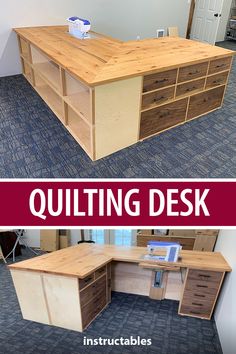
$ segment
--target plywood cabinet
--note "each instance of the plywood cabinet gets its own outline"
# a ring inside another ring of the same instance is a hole
[[[50,26],[15,29],[18,36],[23,73],[26,78],[92,160],[97,160],[163,131],[221,107],[232,61],[233,52],[222,48],[180,38],[166,38],[124,42],[96,33],[92,33],[92,38],[85,41],[74,38],[68,34],[66,26]]]
[[[214,250],[214,248],[217,238],[218,230],[169,230],[168,235],[153,235],[143,230],[138,233],[137,238],[137,246],[142,247],[147,247],[148,241],[177,242],[181,245],[183,250],[189,250],[210,252]]]
[[[75,277],[58,275],[50,273],[16,270],[12,270],[11,273],[24,320],[25,319],[35,321],[77,331],[82,332],[107,305],[111,301],[110,272],[110,263],[98,269],[94,272],[84,279],[79,279]],[[89,278],[89,282],[85,280]]]

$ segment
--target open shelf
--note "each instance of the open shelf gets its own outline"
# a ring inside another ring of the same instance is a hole
[[[32,46],[31,50],[32,54],[32,59],[33,67],[36,71],[40,73],[40,74],[45,80],[50,85],[54,88],[60,93],[61,91],[60,77],[60,73],[59,66],[55,63],[53,62],[42,53],[38,50]]]
[[[40,95],[47,104],[60,120],[64,123],[63,114],[63,103],[61,98],[36,72],[34,72],[35,80],[35,88]]]
[[[91,158],[92,150],[92,129],[75,111],[69,106],[68,105],[67,114],[68,112],[67,119],[67,128],[75,139],[78,140],[79,143],[82,147],[90,156]]]
[[[69,74],[65,71],[65,77],[66,95],[64,98],[67,103],[80,115],[86,120],[90,122],[91,124],[92,120],[91,94],[90,89],[74,78]]]
[[[30,62],[30,48],[28,44],[23,38],[19,38],[20,52],[21,56],[26,59],[26,60]]]
[[[32,78],[33,78],[32,74],[32,70],[31,67],[27,61],[22,58],[24,57],[21,57],[23,72],[24,75],[31,84],[32,82]]]

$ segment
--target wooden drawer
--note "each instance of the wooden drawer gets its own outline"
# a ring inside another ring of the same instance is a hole
[[[105,274],[106,274],[106,265],[100,268],[95,271],[95,279],[96,279]]]
[[[206,303],[206,302],[209,303],[213,304],[217,295],[217,291],[214,289],[209,288],[205,291],[202,291],[197,289],[195,290],[191,290],[185,289],[183,296],[182,303],[186,303],[185,304],[189,303],[189,299],[191,299],[192,302],[198,302],[198,301]]]
[[[219,230],[215,230],[205,229],[207,230],[202,229],[201,230],[197,230],[195,231],[196,235],[205,235],[214,236],[218,236]]]
[[[225,84],[227,80],[228,74],[228,72],[224,72],[224,73],[217,74],[212,76],[209,76],[207,79],[206,86],[207,90],[208,88],[212,88],[217,86]]]
[[[191,96],[188,110],[187,117],[188,120],[213,110],[221,106],[224,93],[225,86],[221,86],[221,87],[216,88],[202,93]]]
[[[167,86],[171,85],[175,85],[177,76],[177,69],[173,69],[175,70],[171,70],[154,74],[148,75],[144,77],[143,86],[143,92],[146,92],[154,90]]]
[[[208,67],[208,62],[204,62],[204,63],[192,65],[185,67],[179,69],[178,83],[179,83],[195,79],[201,77],[206,76]]]
[[[80,292],[80,302],[82,307],[87,303],[94,299],[95,297],[99,295],[106,294],[106,277],[105,275],[90,285]]]
[[[195,241],[195,238],[191,238],[183,237],[184,238],[176,237],[171,237],[170,241],[173,242],[179,242],[183,249],[184,250],[193,250],[194,245]]]
[[[230,69],[231,61],[232,61],[232,57],[225,57],[223,58],[211,61],[210,63],[209,70],[208,74],[210,75],[211,74],[226,70]]]
[[[141,116],[140,139],[144,138],[156,133],[180,123],[184,122],[186,113],[187,103],[187,98],[168,104],[164,105],[158,108],[153,109],[149,111],[143,112]]]
[[[210,318],[211,313],[212,309],[213,308],[208,307],[204,307],[198,306],[182,304],[180,308],[179,313],[183,315],[188,315],[201,318],[206,318],[206,319]]]
[[[92,275],[89,275],[83,279],[79,279],[79,289],[81,290],[90,284],[94,281],[94,273],[90,274]]]
[[[186,96],[193,93],[204,90],[205,78],[202,79],[196,80],[182,84],[180,84],[177,86],[176,95],[177,97],[182,96]]]
[[[207,288],[216,289],[219,287],[224,273],[220,272],[208,271],[203,271],[190,269],[188,273],[188,277],[187,279],[186,286],[189,290],[194,289],[203,289],[202,291]]]
[[[153,92],[143,95],[142,100],[142,109],[145,109],[154,107],[165,102],[174,98],[175,87],[168,87],[170,88],[163,89]]]
[[[99,314],[106,305],[107,301],[106,300],[106,295],[102,294],[100,296],[100,294],[97,296],[91,301],[81,309],[83,329],[88,326],[91,321],[95,318],[97,314]]]

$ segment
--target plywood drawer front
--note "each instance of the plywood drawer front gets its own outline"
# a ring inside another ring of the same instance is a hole
[[[208,73],[209,75],[215,73],[226,70],[228,70],[230,67],[232,59],[232,57],[225,57],[225,58],[214,60],[210,62],[209,71]]]
[[[227,80],[228,74],[228,72],[224,72],[224,73],[217,74],[212,76],[207,77],[206,88],[212,88],[221,85],[225,84]]]
[[[104,266],[100,268],[95,271],[95,279],[96,279],[105,274],[106,274],[106,266]]]
[[[185,119],[187,104],[187,99],[183,99],[172,103],[164,105],[158,108],[147,111],[142,113],[141,118],[140,137],[141,139],[161,131],[175,125],[184,121]]]
[[[201,77],[206,76],[208,67],[208,62],[204,62],[204,63],[192,65],[185,67],[179,69],[179,73],[178,80],[179,83],[195,79]]]
[[[195,92],[201,91],[204,89],[205,79],[204,77],[203,79],[201,79],[197,80],[182,84],[180,84],[177,86],[176,95],[177,97],[182,96],[186,96]]]
[[[188,273],[188,278],[192,280],[195,280],[206,281],[210,284],[211,283],[215,283],[218,285],[220,284],[223,274],[222,272],[208,271],[200,270],[190,269]]]
[[[214,236],[218,236],[219,230],[206,230],[200,229],[202,230],[196,230],[196,235],[205,235]]]
[[[222,101],[224,93],[224,86],[223,86],[198,94],[194,95],[190,98],[190,102],[187,117],[187,119],[191,119],[193,118],[201,115],[217,108],[221,106]]]
[[[176,83],[177,71],[177,69],[173,69],[175,70],[171,70],[159,73],[148,75],[144,77],[143,86],[143,92],[146,92],[158,89],[166,86],[173,85]]]
[[[91,301],[81,309],[82,314],[82,318],[83,328],[85,328],[96,316],[106,305],[107,301],[106,300],[106,294],[100,294],[97,296]]]
[[[99,295],[106,294],[106,277],[105,275],[99,279],[84,289],[80,292],[80,302],[82,307],[87,303],[94,299],[95,297]]]
[[[188,315],[201,318],[210,318],[211,312],[211,308],[209,307],[205,307],[190,305],[182,304],[184,305],[181,305],[179,312],[180,313],[184,315]]]
[[[142,102],[142,109],[146,109],[149,108],[154,107],[165,102],[174,98],[175,86],[164,89],[163,89],[153,92],[143,95]]]
[[[89,275],[83,279],[79,279],[79,289],[81,290],[90,284],[94,281],[94,273],[90,274],[92,275]]]
[[[188,238],[182,237],[184,238],[176,237],[171,237],[171,242],[179,242],[183,249],[184,250],[193,250],[194,245],[195,241],[195,238]]]

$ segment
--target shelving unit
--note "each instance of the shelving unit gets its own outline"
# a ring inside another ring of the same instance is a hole
[[[71,134],[78,142],[88,155],[93,159],[93,153],[92,134],[93,130],[92,117],[92,90],[84,85],[84,84],[73,78],[73,76],[51,60],[42,52],[40,50],[29,44],[23,39],[19,38],[20,47],[23,72],[23,74],[54,113],[65,126]]]
[[[236,0],[233,0],[230,12],[229,18],[226,29],[226,39],[235,40],[236,40]]]

